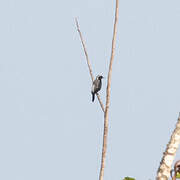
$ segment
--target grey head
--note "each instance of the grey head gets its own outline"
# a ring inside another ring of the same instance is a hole
[[[97,74],[96,79],[100,80],[104,78],[102,75],[98,75]]]

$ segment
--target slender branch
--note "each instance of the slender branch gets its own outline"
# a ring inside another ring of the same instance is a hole
[[[79,24],[77,18],[75,18],[77,29],[77,30],[79,33],[79,34],[81,41],[84,51],[85,54],[88,67],[92,82],[94,81],[94,79],[91,66],[90,63],[90,62],[86,48],[82,35],[81,31],[80,30]],[[99,94],[97,92],[96,95],[97,97],[103,112],[105,112],[104,107]]]
[[[171,167],[175,156],[180,143],[180,115],[179,115],[177,123],[175,129],[172,134],[169,143],[167,145],[166,150],[163,154],[162,160],[161,160],[159,168],[158,168],[156,180],[168,180],[168,179],[170,175]]]
[[[97,92],[96,95],[98,99],[98,100],[103,112],[105,112],[104,106],[100,98],[100,96]]]
[[[77,29],[78,32],[80,36],[81,41],[84,51],[86,57],[87,63],[89,70],[89,71],[92,81],[94,81],[92,70],[90,63],[90,62],[86,48],[82,35],[81,31],[80,30],[79,24],[77,18],[75,18]]]
[[[115,15],[114,28],[113,33],[112,46],[110,62],[109,67],[108,77],[107,81],[106,98],[106,104],[104,116],[104,127],[103,144],[102,153],[101,166],[99,178],[99,180],[103,180],[104,176],[105,161],[107,149],[107,144],[108,126],[108,117],[110,101],[110,92],[111,82],[112,70],[112,66],[114,58],[115,52],[115,46],[117,30],[118,15],[119,7],[119,0],[116,0],[116,6]]]

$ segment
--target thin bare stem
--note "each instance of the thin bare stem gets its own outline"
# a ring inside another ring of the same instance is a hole
[[[169,178],[172,165],[173,161],[175,156],[180,143],[180,114],[175,128],[175,129],[172,134],[169,143],[167,145],[165,152],[163,154],[162,160],[161,160],[159,168],[158,168],[156,180],[168,180]],[[176,178],[176,175],[175,176]]]
[[[94,79],[91,66],[90,63],[90,62],[86,48],[82,35],[81,31],[80,30],[79,24],[77,18],[75,18],[77,29],[77,30],[79,33],[79,34],[81,41],[83,47],[87,62],[88,67],[92,82],[94,81]],[[97,97],[103,112],[105,112],[104,106],[102,102],[99,94],[97,92],[96,95]]]
[[[89,71],[92,81],[94,81],[92,70],[90,63],[90,62],[86,48],[82,35],[81,31],[80,30],[79,24],[77,18],[75,18],[77,29],[77,30],[79,33],[81,41],[84,51],[86,57],[87,63],[89,70]]]
[[[103,180],[104,176],[105,161],[107,149],[107,144],[108,126],[108,117],[110,101],[110,92],[111,82],[112,70],[112,66],[114,58],[115,52],[115,46],[117,30],[118,15],[119,7],[119,0],[116,0],[116,4],[115,17],[114,26],[112,42],[111,58],[110,59],[109,69],[107,82],[106,97],[106,104],[104,116],[104,127],[103,144],[102,153],[101,166],[99,178],[99,180]]]
[[[103,112],[105,112],[103,103],[102,102],[100,98],[100,96],[97,92],[96,95],[98,99],[98,100]]]

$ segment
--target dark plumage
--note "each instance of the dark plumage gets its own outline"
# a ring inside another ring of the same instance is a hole
[[[99,74],[93,82],[91,91],[92,95],[92,102],[94,102],[95,96],[95,94],[99,91],[100,91],[102,84],[101,79],[104,77],[100,75]]]

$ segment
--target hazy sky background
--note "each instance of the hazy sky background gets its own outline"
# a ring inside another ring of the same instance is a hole
[[[94,75],[101,74],[107,77],[108,67],[110,56],[115,1],[99,0],[76,0],[72,1],[52,0],[0,0],[0,7],[0,147],[0,180],[85,180],[98,179],[100,165],[103,128],[103,114],[96,99],[94,103],[91,102],[91,81],[79,37],[75,25],[74,18],[78,17],[80,25],[87,47],[93,70]],[[131,176],[139,180],[154,179],[164,150],[176,123],[180,109],[180,0],[153,0],[149,1],[141,0],[120,0],[120,5],[116,52],[113,67],[109,125],[108,148],[105,173],[105,180],[119,180],[126,176]],[[105,102],[106,78],[100,93]],[[177,154],[176,159],[180,159],[180,150]]]

